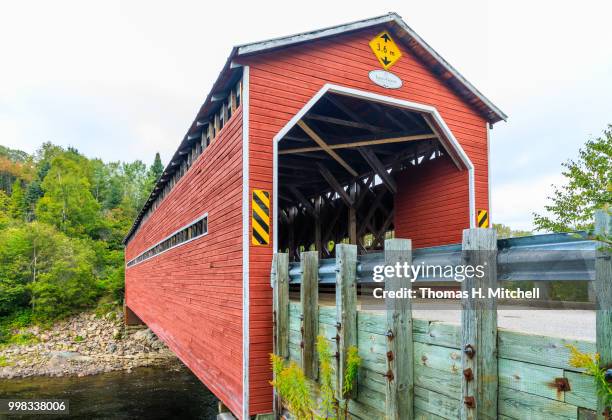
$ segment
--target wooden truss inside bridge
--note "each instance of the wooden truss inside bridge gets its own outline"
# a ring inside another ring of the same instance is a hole
[[[357,244],[360,253],[381,249],[386,235],[394,229],[394,196],[399,188],[394,175],[409,166],[417,166],[428,160],[437,158],[446,153],[433,120],[426,114],[368,100],[327,92],[278,143],[278,249],[289,253],[291,261],[299,259],[300,250],[318,249],[324,259],[335,254],[330,242]]]

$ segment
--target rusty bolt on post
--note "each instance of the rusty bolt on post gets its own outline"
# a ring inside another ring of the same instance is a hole
[[[388,381],[393,381],[394,379],[394,375],[392,371],[390,370],[388,370],[388,372],[384,374],[381,375],[385,377],[386,377]]]
[[[474,376],[473,377],[473,372],[471,368],[468,368],[463,370],[463,374],[465,378],[468,382],[473,380]]]
[[[476,351],[472,345],[471,344],[467,344],[464,349],[464,353],[468,356],[469,359],[472,359],[474,356],[476,352]]]
[[[389,351],[386,353],[387,359],[389,362],[394,360],[394,355],[392,351]]]
[[[341,324],[342,326],[341,322],[337,322],[336,325],[336,327],[339,331],[341,328]]]
[[[302,342],[301,340],[300,344],[300,348],[302,348],[303,349],[305,345],[303,340]]]
[[[464,404],[469,408],[475,408],[476,402],[474,397],[472,396],[468,396],[464,397]]]
[[[340,358],[340,353],[338,352],[336,352],[334,357],[337,359],[335,360],[339,360]]]
[[[554,382],[556,387],[558,391],[571,391],[571,389],[569,381],[567,378],[555,378]]]
[[[394,336],[394,334],[392,330],[388,330],[385,334],[385,335],[388,339],[389,340],[393,340]]]

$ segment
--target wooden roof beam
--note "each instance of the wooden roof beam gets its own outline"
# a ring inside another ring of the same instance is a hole
[[[314,208],[310,202],[299,190],[296,186],[289,186],[288,188],[295,197],[305,208],[308,212],[314,215],[315,214],[315,210]]]
[[[302,120],[296,122],[308,136],[319,145],[320,149],[322,149],[328,153],[332,157],[352,175],[352,176],[357,177],[358,173],[341,157],[335,152],[330,147],[320,136],[316,133]]]
[[[382,181],[389,190],[394,194],[397,192],[397,186],[393,178],[386,169],[382,162],[378,158],[375,153],[371,150],[363,148],[359,148],[360,153],[364,159],[368,164],[376,173],[380,177]]]
[[[319,163],[317,164],[320,173],[336,193],[340,196],[347,206],[352,207],[354,206],[354,201],[349,195],[339,182],[334,176],[326,167]]]
[[[389,120],[399,128],[404,131],[409,131],[409,128],[404,123],[397,119],[392,115],[388,112],[385,112],[382,108],[382,106],[375,102],[369,101],[368,100],[368,105],[375,109],[378,112],[382,114]]]
[[[436,134],[420,134],[421,135],[398,136],[400,137],[382,138],[346,143],[327,145],[326,143],[327,148],[332,150],[370,146],[385,144],[408,142],[424,140],[437,139]],[[279,150],[279,155],[283,155],[297,153],[302,153],[315,152],[327,150],[319,145],[319,147],[314,147],[295,148]]]
[[[304,117],[307,119],[315,120],[327,123],[348,127],[368,130],[368,131],[381,133],[379,132],[389,131],[388,129],[381,127],[362,122],[353,121],[339,118],[331,117],[323,115],[317,114],[309,113]]]
[[[332,95],[328,95],[323,96],[328,101],[334,106],[354,121],[360,123],[364,124],[365,122],[362,117],[361,117],[338,99]],[[376,130],[372,129],[367,129],[372,132],[376,132],[380,131],[380,128]]]

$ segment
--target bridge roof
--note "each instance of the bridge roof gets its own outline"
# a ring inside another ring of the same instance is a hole
[[[138,228],[145,214],[178,165],[186,156],[180,152],[188,146],[202,129],[201,121],[205,121],[216,111],[220,104],[215,98],[224,93],[240,78],[242,71],[241,65],[235,61],[242,57],[247,57],[275,50],[352,32],[367,28],[380,26],[392,32],[402,44],[426,63],[429,68],[457,92],[459,96],[472,106],[491,124],[508,119],[506,115],[479,91],[402,20],[397,13],[391,12],[384,15],[339,25],[272,39],[234,46],[223,68],[179,146],[134,222],[124,241],[125,245]]]

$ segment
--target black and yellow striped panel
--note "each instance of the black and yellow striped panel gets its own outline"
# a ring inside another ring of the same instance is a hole
[[[489,220],[488,211],[486,210],[479,210],[477,216],[477,223],[479,228],[488,228],[489,226]]]
[[[270,194],[268,191],[255,189],[252,194],[252,245],[264,246],[270,244]]]

